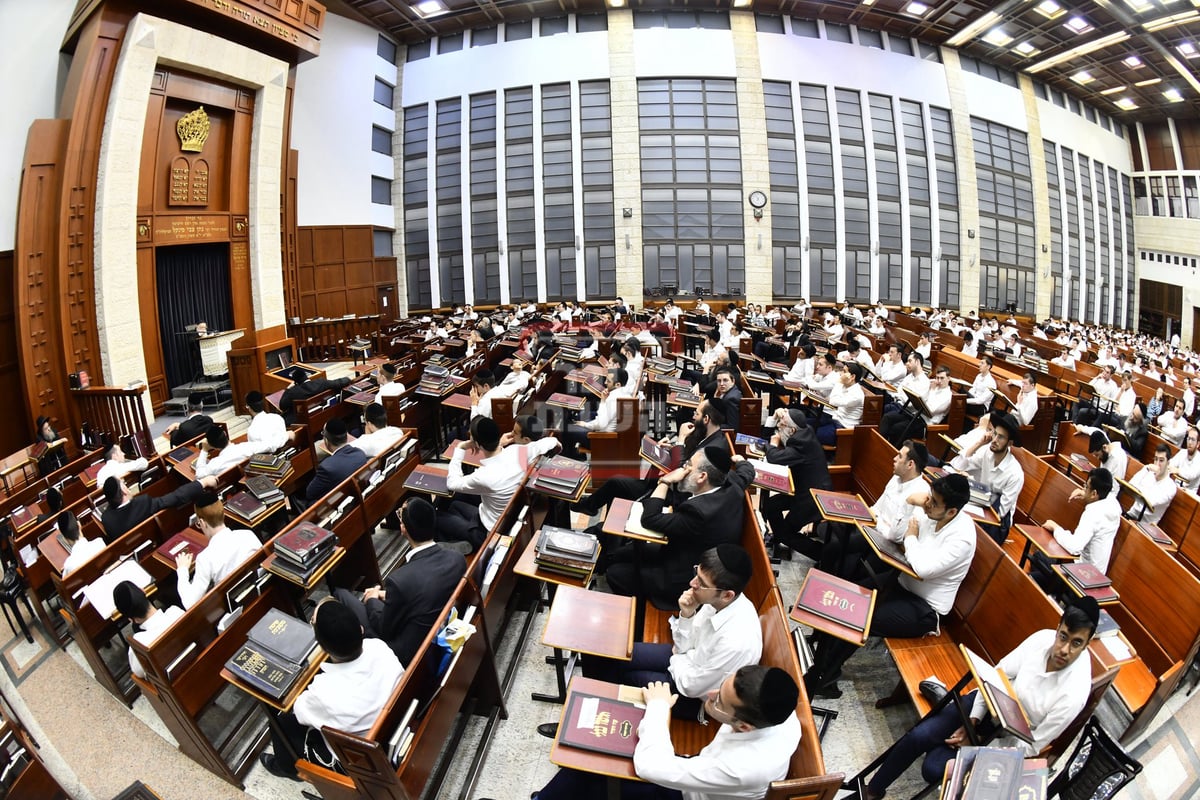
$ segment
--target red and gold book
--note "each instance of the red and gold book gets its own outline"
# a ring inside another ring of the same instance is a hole
[[[559,392],[554,392],[547,400],[547,404],[563,408],[574,411],[582,410],[586,402],[584,398],[571,395]]]
[[[669,472],[679,467],[682,459],[682,446],[660,445],[653,437],[646,435],[642,440],[639,452],[641,458],[665,472]]]
[[[814,488],[810,490],[820,512],[825,519],[838,521],[875,523],[874,517],[868,505],[859,496],[849,494],[818,489]]]
[[[618,756],[632,757],[637,743],[637,729],[645,710],[631,703],[576,692],[571,695],[559,729],[559,744]]]
[[[1159,526],[1154,523],[1143,521],[1137,521],[1133,524],[1140,530],[1146,534],[1159,545],[1170,546],[1174,545],[1173,541]]]
[[[1097,589],[1111,585],[1111,580],[1092,564],[1087,562],[1076,562],[1062,565],[1062,569],[1073,582],[1082,589]]]
[[[872,591],[851,582],[814,568],[807,574],[796,604],[808,612],[858,631],[865,631],[870,618]]]
[[[790,469],[759,460],[751,461],[756,472],[752,484],[761,488],[786,494],[792,494],[794,490],[791,477]]]

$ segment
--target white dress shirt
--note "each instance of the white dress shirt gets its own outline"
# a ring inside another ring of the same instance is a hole
[[[1147,465],[1130,479],[1129,483],[1143,495],[1153,508],[1153,510],[1146,510],[1141,520],[1147,522],[1158,523],[1162,518],[1179,488],[1169,474],[1158,480],[1152,471],[1151,466]],[[1129,510],[1129,515],[1136,519],[1145,506],[1140,500],[1135,500]]]
[[[1195,493],[1200,486],[1200,451],[1194,456],[1189,457],[1186,448],[1178,451],[1169,461],[1169,467],[1175,470],[1184,483],[1184,488]]]
[[[967,402],[973,404],[986,406],[990,405],[993,399],[992,390],[996,389],[996,382],[990,372],[986,374],[982,373],[977,374],[968,393]]]
[[[618,399],[624,397],[634,397],[633,393],[627,386],[621,386],[609,391],[607,396],[600,401],[595,417],[591,420],[578,423],[581,428],[590,432],[612,432],[616,430],[617,423]]]
[[[903,360],[893,361],[885,356],[880,361],[875,371],[882,380],[890,384],[895,384],[905,378],[907,372],[907,368]]]
[[[1062,547],[1082,561],[1093,565],[1102,572],[1106,572],[1114,540],[1119,526],[1122,509],[1113,491],[1108,497],[1089,503],[1083,511],[1074,531],[1060,527],[1054,531],[1054,538]]]
[[[930,381],[927,375],[921,370],[916,373],[907,372],[903,379],[897,387],[897,391],[891,395],[898,403],[903,404],[908,402],[907,396],[903,390],[908,389],[912,391],[916,395],[924,397],[928,391],[930,386]]]
[[[491,530],[499,519],[512,496],[524,480],[528,464],[537,457],[553,451],[559,444],[555,438],[548,436],[526,445],[509,446],[496,455],[485,459],[473,473],[465,476],[462,470],[462,462],[467,450],[455,447],[448,469],[447,488],[453,492],[461,492],[480,496],[479,513],[480,521],[485,530]]]
[[[287,427],[284,419],[281,415],[263,411],[254,415],[247,430],[247,441],[261,445],[263,449],[256,452],[276,452],[287,444]]]
[[[930,384],[928,392],[923,397],[924,401],[932,416],[927,417],[922,415],[924,421],[927,426],[941,423],[945,418],[952,400],[952,391],[949,386],[936,387]]]
[[[195,558],[194,575],[189,577],[187,569],[177,568],[178,592],[185,608],[191,608],[204,596],[211,587],[225,578],[237,567],[263,546],[253,531],[242,529],[231,530],[223,526],[211,536],[207,545]]]
[[[633,758],[635,773],[645,781],[664,787],[679,790],[685,800],[760,800],[765,794],[770,783],[786,777],[791,758],[799,744],[802,732],[799,719],[793,714],[780,725],[740,732],[723,723],[712,741],[692,758],[676,756],[670,737],[670,711],[667,702],[655,701],[648,704],[638,728],[638,740]]]
[[[864,399],[864,391],[859,383],[854,383],[847,387],[842,385],[839,381],[830,392],[829,401],[835,407],[830,416],[842,427],[853,428],[861,422],[863,413]]]
[[[471,419],[480,416],[490,418],[492,417],[492,400],[497,397],[504,397],[508,396],[505,389],[500,385],[492,387],[485,391],[471,407]]]
[[[704,350],[701,354],[698,360],[701,367],[701,371],[708,372],[717,361],[719,356],[723,354],[727,354],[726,348],[718,344]]]
[[[1123,418],[1128,417],[1131,413],[1137,401],[1137,396],[1135,391],[1131,385],[1130,387],[1120,390],[1117,397],[1116,414]]]
[[[247,441],[227,444],[218,455],[210,459],[208,451],[202,449],[193,465],[197,479],[217,475],[248,460],[252,456],[261,452],[266,452],[264,444]]]
[[[1188,422],[1185,416],[1176,417],[1172,410],[1159,415],[1156,421],[1162,432],[1162,438],[1177,447],[1183,443],[1188,427]]]
[[[906,557],[913,570],[922,580],[917,580],[906,574],[899,575],[899,585],[923,599],[940,615],[948,614],[952,608],[959,586],[969,570],[976,548],[976,535],[974,523],[970,515],[961,509],[940,531],[935,529],[937,522],[927,518],[921,521],[918,536],[904,536],[903,544]]]
[[[804,382],[809,391],[821,398],[829,398],[832,391],[835,386],[840,384],[836,373],[832,372],[822,375],[819,374],[815,372]]]
[[[1026,392],[1020,392],[1014,409],[1019,425],[1032,425],[1038,409],[1038,398],[1036,388]]]
[[[405,387],[400,381],[391,381],[380,386],[375,396],[375,403],[382,404],[384,397],[391,397],[398,396],[404,393]]]
[[[391,448],[394,444],[402,439],[405,435],[402,429],[389,425],[366,434],[354,440],[353,445],[364,452],[369,459],[377,456]]]
[[[1087,653],[1082,653],[1066,668],[1051,672],[1046,672],[1047,658],[1057,636],[1057,630],[1044,629],[1034,632],[996,665],[1007,677],[1028,718],[1034,741],[1031,745],[1011,736],[1003,736],[992,742],[993,746],[1020,748],[1026,757],[1033,757],[1063,732],[1085,706],[1091,687],[1091,662]],[[971,715],[972,719],[981,720],[987,711],[985,699],[977,693]]]
[[[102,488],[109,477],[123,478],[130,473],[147,469],[148,463],[145,457],[130,461],[117,461],[110,458],[99,471],[96,478],[96,485]]]
[[[361,737],[371,728],[403,674],[403,667],[387,643],[380,639],[366,638],[363,642],[361,655],[352,661],[341,663],[325,661],[307,689],[297,698],[293,710],[298,721],[305,726],[319,730],[323,725]]]
[[[924,514],[921,508],[906,502],[908,497],[917,492],[927,491],[927,486],[922,476],[919,474],[910,481],[901,481],[899,476],[893,475],[876,502],[871,508],[876,520],[875,528],[888,539],[898,543],[906,533],[909,519],[915,516],[920,520],[924,520]]]
[[[691,618],[673,617],[670,622],[674,644],[674,653],[670,658],[669,671],[680,694],[687,697],[704,699],[708,692],[719,689],[721,682],[730,674],[743,666],[759,663],[762,647],[761,628],[754,604],[740,593],[731,604],[718,612],[711,604],[703,604]]]
[[[96,555],[104,550],[107,546],[103,539],[96,539],[90,540],[80,535],[64,563],[62,571],[63,577],[92,559]]]
[[[814,373],[814,358],[805,358],[800,355],[796,360],[789,371],[784,377],[785,380],[803,382],[811,378]]]
[[[176,606],[171,606],[167,608],[153,613],[141,625],[142,630],[134,635],[135,640],[147,646],[153,644],[172,623],[184,615],[184,610]],[[146,678],[146,673],[131,646],[128,651],[128,656],[132,672],[139,678]]]
[[[951,462],[951,466],[955,469],[968,474],[973,478],[991,489],[993,503],[999,498],[997,513],[1003,520],[1005,515],[1013,512],[1019,495],[1024,483],[1024,474],[1020,464],[1010,450],[1005,455],[999,464],[995,464],[990,446],[982,445],[969,460],[964,452],[960,452]]]

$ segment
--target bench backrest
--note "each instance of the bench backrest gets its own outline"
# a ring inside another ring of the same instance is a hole
[[[1187,660],[1200,634],[1200,581],[1170,554],[1139,530],[1131,526],[1124,526],[1125,535],[1118,537],[1107,573],[1120,596],[1122,608],[1137,619],[1154,640],[1172,660]],[[1137,641],[1133,645],[1142,653]]]
[[[999,558],[977,601],[966,618],[963,630],[957,639],[994,663],[1009,653],[1032,632],[1047,628],[1055,629],[1062,614],[1027,573],[1023,572],[1009,557]],[[1013,625],[1015,609],[1019,609],[1020,625]]]
[[[1011,451],[1018,462],[1021,466],[1025,476],[1024,482],[1016,504],[1016,509],[1019,516],[1028,518],[1042,484],[1050,467],[1048,463],[1023,447],[1012,447]]]

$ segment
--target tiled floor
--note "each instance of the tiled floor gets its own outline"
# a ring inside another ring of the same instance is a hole
[[[178,751],[168,733],[144,698],[135,703],[131,714],[97,684],[74,646],[65,655],[49,646],[39,627],[32,646],[17,637],[0,647],[0,688],[35,735],[53,772],[78,800],[104,800],[137,778],[156,788],[166,800],[251,797],[263,800],[299,798],[306,785],[276,779],[256,765],[248,775],[244,794],[207,772]],[[549,650],[540,643],[545,613],[534,618],[525,650],[514,653],[516,635],[526,614],[517,611],[500,646],[501,670],[516,658],[515,676],[507,700],[508,718],[498,722],[475,784],[464,786],[466,770],[480,749],[486,717],[471,718],[438,798],[522,800],[548,780],[556,768],[547,760],[551,742],[535,734],[536,724],[558,720],[560,706],[530,700],[530,693],[555,691],[554,669],[543,661]],[[822,744],[827,770],[853,774],[915,722],[915,713],[905,706],[877,712],[873,700],[890,691],[896,677],[884,647],[872,641],[852,660],[842,699],[817,702],[838,712]],[[1200,740],[1200,701],[1178,692],[1149,734],[1130,751],[1146,765],[1142,775],[1120,796],[1133,800],[1179,800],[1200,796],[1200,761],[1194,748]],[[809,562],[799,556],[780,565],[778,582],[786,601],[795,597]],[[909,797],[923,785],[913,769],[893,788],[892,797]],[[1123,727],[1119,711],[1105,703],[1100,714],[1110,731]],[[246,423],[225,410],[214,416],[230,423],[231,436],[240,433]],[[154,425],[159,431],[175,418],[165,418]]]

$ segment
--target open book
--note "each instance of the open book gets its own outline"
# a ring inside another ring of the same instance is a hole
[[[1007,677],[999,670],[964,645],[959,646],[987,704],[989,711],[1007,733],[1016,737],[1027,743],[1032,744],[1034,740],[1028,718]]]

